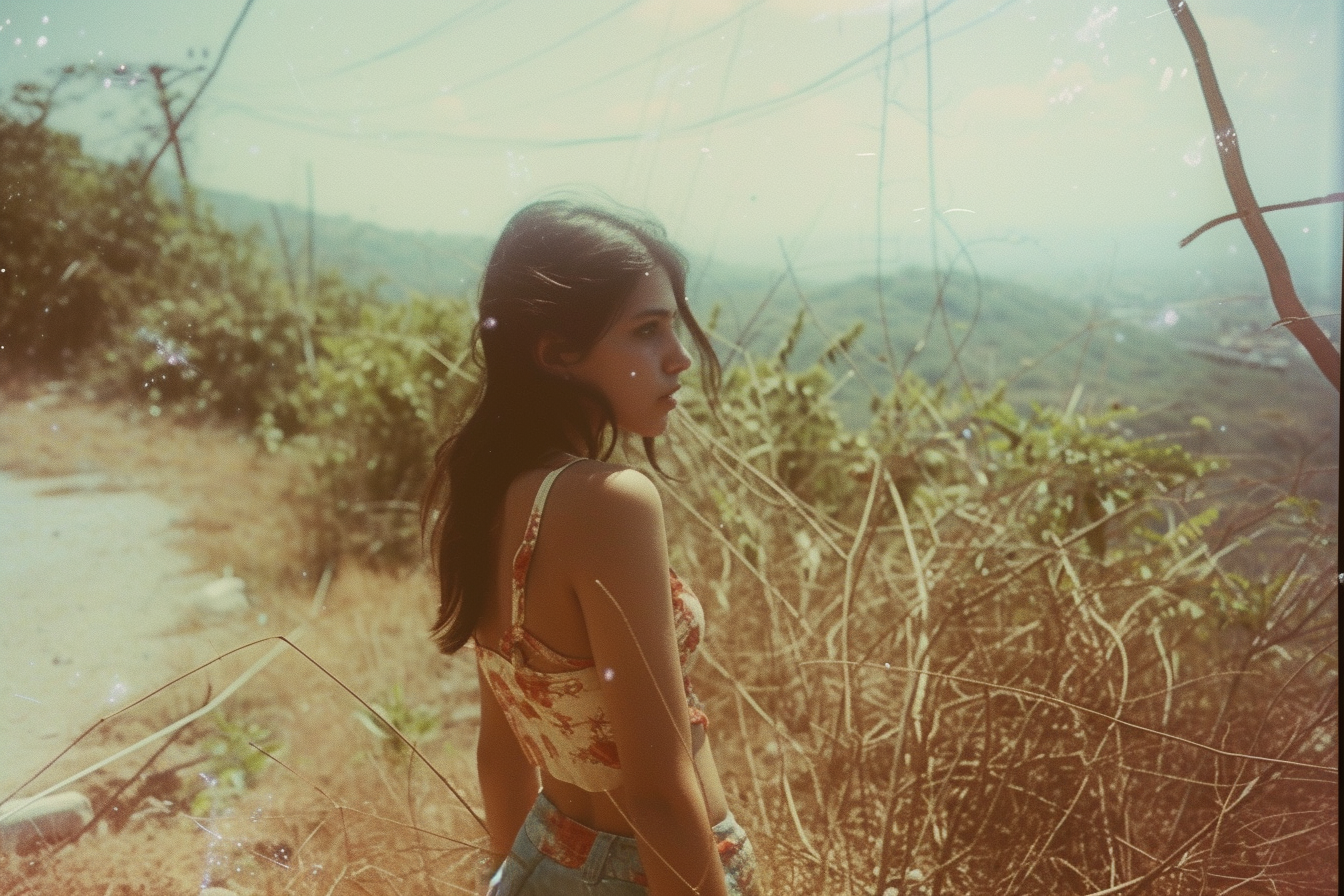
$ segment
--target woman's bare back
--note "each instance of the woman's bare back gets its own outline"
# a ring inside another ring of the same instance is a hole
[[[554,652],[574,659],[591,659],[595,654],[575,582],[592,579],[591,571],[582,568],[581,559],[592,554],[596,540],[606,544],[606,549],[619,551],[630,532],[619,530],[593,510],[602,504],[595,498],[614,475],[633,472],[617,465],[588,461],[576,465],[556,479],[549,495],[529,566],[524,602],[526,630]],[[571,460],[562,457],[550,465],[520,474],[508,488],[494,535],[494,577],[491,596],[476,629],[476,639],[484,648],[496,650],[511,623],[511,592],[515,554],[523,540],[534,499],[547,473]],[[547,774],[542,769],[542,787],[550,799],[566,815],[593,828],[627,836],[638,836],[630,823],[631,813],[624,786],[608,793],[588,791]],[[691,726],[690,733],[694,764],[712,824],[728,814],[727,801],[703,727]],[[524,648],[528,664],[539,671],[562,671],[557,663]],[[653,694],[642,712],[665,712],[661,701]]]

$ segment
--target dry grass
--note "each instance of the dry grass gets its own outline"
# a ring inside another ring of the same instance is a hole
[[[242,792],[193,817],[184,805],[213,767],[204,759],[212,750],[237,753],[235,767],[258,755],[244,744],[223,744],[215,714],[79,780],[102,817],[75,844],[26,856],[0,856],[0,893],[139,894],[197,891],[206,881],[247,893],[405,892],[404,876],[418,892],[452,892],[457,882],[475,879],[469,868],[482,830],[425,763],[377,739],[357,716],[362,704],[342,687],[387,706],[394,685],[406,707],[431,706],[440,724],[419,743],[423,754],[472,806],[479,806],[474,770],[476,678],[467,657],[445,658],[435,652],[426,635],[434,594],[423,571],[400,575],[347,565],[336,570],[317,617],[308,619],[318,577],[307,569],[303,510],[294,500],[297,475],[280,460],[259,454],[250,441],[227,429],[188,427],[46,391],[11,391],[0,409],[0,468],[23,475],[100,474],[106,488],[144,489],[190,509],[179,544],[205,570],[231,565],[270,610],[272,632],[308,623],[293,643],[219,708],[227,724],[250,724],[280,745]],[[21,792],[29,796],[182,719],[217,694],[277,642],[271,639],[223,658],[134,705],[92,731]],[[237,644],[258,636],[237,630]],[[148,768],[144,761],[171,740]]]
[[[1198,540],[1163,546],[1146,578],[1136,563],[1098,562],[1075,539],[1049,544],[1012,541],[1020,493],[985,493],[973,502],[904,501],[883,476],[873,479],[862,518],[836,522],[802,505],[696,430],[680,428],[670,462],[686,485],[666,491],[674,563],[706,603],[711,633],[696,674],[734,810],[750,830],[776,894],[1042,893],[1307,894],[1337,891],[1337,642],[1332,530],[1300,538],[1298,551],[1242,590]],[[75,844],[0,864],[0,894],[185,892],[209,881],[240,893],[470,893],[479,827],[463,804],[479,806],[473,763],[475,683],[469,656],[438,657],[425,635],[434,593],[423,571],[397,576],[348,564],[337,570],[318,618],[223,708],[234,723],[251,722],[279,741],[246,791],[204,813],[145,812],[152,802],[121,798],[133,821],[101,823]],[[229,527],[218,536],[239,553],[256,552],[282,583],[303,563],[300,535],[276,545],[267,534],[302,525],[282,501],[293,475],[224,432],[190,430],[67,401],[45,408],[71,438],[50,440],[66,471],[93,468],[119,481],[172,490],[201,516],[224,507],[257,525]],[[204,704],[276,642],[224,658],[106,725],[80,756],[105,755]],[[85,783],[106,807],[120,783],[140,784],[218,743],[219,725],[206,720],[191,726],[146,770],[144,752],[96,774]],[[419,746],[441,777],[370,733],[356,696],[392,707],[396,686],[404,719],[422,703],[441,724]],[[1188,609],[1218,581],[1247,600],[1261,594],[1256,616],[1215,625]],[[31,411],[16,401],[0,412],[0,465],[47,444],[41,432],[9,425]],[[312,590],[277,595],[288,626],[306,621]],[[248,481],[216,506],[218,482],[207,472]],[[736,510],[724,525],[706,496],[717,490]],[[54,768],[26,792],[58,779]]]
[[[842,523],[818,515],[748,469],[734,450],[687,426],[679,472],[688,480],[674,509],[674,560],[733,624],[714,628],[702,689],[717,725],[716,754],[728,758],[737,798],[775,870],[777,893],[1336,893],[1338,716],[1334,524],[1293,526],[1292,548],[1250,581],[1238,580],[1198,537],[1168,537],[1148,553],[1112,551],[1104,564],[1090,554],[1081,533],[1053,543],[1021,541],[1019,512],[1050,472],[1014,488],[963,496],[920,491],[905,501],[880,463],[875,467],[862,515]],[[1177,521],[1186,519],[1180,494],[1162,501]],[[702,498],[718,490],[719,505]]]
[[[242,737],[223,744],[214,713],[186,728],[147,768],[152,746],[100,770],[78,783],[104,815],[76,844],[9,859],[0,869],[0,893],[189,893],[208,883],[248,893],[324,894],[343,891],[377,893],[453,892],[455,882],[468,881],[482,832],[470,813],[425,763],[431,763],[471,806],[480,806],[474,776],[474,731],[475,675],[465,658],[443,659],[428,648],[424,623],[424,582],[356,572],[336,577],[321,617],[218,710],[230,725],[249,726]],[[24,791],[29,793],[88,763],[91,757],[110,755],[199,708],[277,643],[269,639],[218,660],[211,667],[184,678],[101,726],[76,762],[67,757]],[[372,701],[383,698],[395,681],[409,703],[439,707],[440,728],[418,740],[421,760],[374,737],[356,715],[364,707],[341,684]],[[185,801],[202,786],[201,776],[222,777],[211,756],[237,769],[252,761],[257,772],[244,790],[200,809]]]

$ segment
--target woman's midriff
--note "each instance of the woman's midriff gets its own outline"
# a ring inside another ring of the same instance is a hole
[[[547,797],[565,815],[593,829],[630,837],[637,836],[626,819],[629,814],[622,787],[606,793],[593,793],[553,777],[542,770],[542,787]],[[704,729],[694,725],[691,729],[696,772],[704,795],[709,822],[713,825],[723,820],[728,814],[727,801]]]

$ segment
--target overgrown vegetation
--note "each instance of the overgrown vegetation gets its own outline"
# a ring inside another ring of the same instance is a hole
[[[692,569],[735,621],[712,642],[713,717],[751,772],[738,793],[794,860],[778,866],[785,892],[906,892],[915,881],[931,893],[1129,892],[1221,892],[1241,882],[1268,880],[1281,892],[1324,892],[1335,885],[1337,726],[1334,527],[1302,517],[1291,497],[1263,510],[1261,525],[1293,531],[1291,551],[1236,573],[1239,540],[1215,552],[1207,536],[1219,512],[1205,502],[1200,478],[1208,466],[1177,447],[1118,438],[1113,413],[1093,417],[1042,410],[1023,420],[994,403],[934,404],[916,393],[899,402],[912,454],[894,459],[873,452],[845,513],[831,516],[785,495],[751,469],[756,441],[712,447],[703,428],[688,428],[684,495],[712,494],[713,501],[681,502],[681,530],[698,532],[675,561]],[[710,472],[693,460],[704,451],[720,462]]]
[[[712,631],[696,678],[708,704],[724,779],[782,893],[1321,893],[1337,891],[1337,527],[1294,487],[1260,484],[1236,500],[1208,478],[1219,464],[1162,437],[1134,435],[1129,407],[1018,405],[1009,390],[857,371],[876,391],[872,424],[860,433],[842,422],[832,370],[856,346],[856,330],[826,344],[801,370],[800,322],[773,355],[742,358],[729,369],[717,418],[691,401],[670,440],[679,483],[667,490],[674,565],[706,600]],[[298,566],[341,556],[396,569],[418,556],[413,508],[433,448],[471,400],[470,311],[460,299],[420,298],[394,306],[330,273],[305,284],[272,268],[252,236],[226,231],[207,212],[137,188],[138,169],[93,161],[69,138],[0,114],[0,177],[9,192],[0,226],[6,272],[0,280],[0,374],[11,381],[62,378],[178,421],[227,421],[304,469],[317,539],[295,549]],[[295,654],[275,692],[306,707],[287,727],[220,721],[207,744],[218,786],[192,795],[188,812],[245,819],[270,804],[275,835],[257,839],[229,885],[331,893],[347,878],[365,892],[434,892],[460,872],[480,834],[452,792],[474,793],[469,767],[457,753],[435,779],[396,731],[419,743],[446,728],[444,717],[387,669],[392,657],[415,656],[421,680],[440,672],[416,614],[388,610],[381,579],[353,598],[343,646],[358,654],[359,673],[334,649],[309,664]],[[0,869],[4,893],[71,883],[81,844],[50,859]],[[331,796],[353,752],[398,810]],[[359,707],[321,669],[380,701]],[[470,685],[454,684],[444,701],[473,701]]]
[[[0,229],[6,272],[0,279],[0,376],[70,378],[101,396],[142,400],[150,414],[199,421],[224,421],[253,430],[270,450],[296,453],[313,472],[308,494],[319,517],[316,565],[353,548],[379,559],[405,562],[416,548],[416,530],[408,508],[416,501],[434,447],[467,401],[472,380],[462,369],[470,321],[461,302],[415,298],[396,306],[379,302],[372,286],[356,287],[335,273],[320,273],[308,284],[282,276],[259,246],[259,233],[236,234],[217,223],[208,211],[138,187],[139,166],[104,163],[82,154],[73,138],[0,114],[0,180],[10,185]]]

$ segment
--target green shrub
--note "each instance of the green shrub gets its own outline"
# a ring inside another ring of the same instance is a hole
[[[406,560],[416,555],[417,502],[438,444],[454,429],[470,397],[473,381],[459,367],[466,355],[470,330],[470,315],[463,303],[417,298],[399,306],[372,302],[361,307],[358,326],[322,333],[317,360],[275,411],[264,412],[257,432],[273,449],[286,442],[312,467],[314,492],[324,498],[332,550],[356,549],[371,555]],[[282,415],[292,421],[288,433],[280,422]]]
[[[263,259],[254,234],[235,235],[208,217],[173,217],[167,220],[157,239],[160,262],[153,269],[134,273],[119,285],[124,294],[138,297],[115,346],[105,352],[100,379],[117,392],[143,395],[152,406],[252,423],[264,410],[280,406],[298,382],[305,359],[303,345],[304,317]]]
[[[1193,457],[1183,446],[1157,438],[1133,438],[1126,435],[1120,422],[1136,415],[1134,408],[1113,408],[1097,414],[1076,413],[1037,406],[1024,418],[998,393],[980,408],[976,419],[987,426],[989,462],[983,466],[997,486],[1011,488],[1030,481],[1034,489],[1019,509],[1019,518],[1028,532],[1043,544],[1086,528],[1085,543],[1095,556],[1104,558],[1115,528],[1103,520],[1129,504],[1169,492],[1218,468],[1218,461]],[[1138,515],[1128,529],[1141,525],[1142,515]]]
[[[0,110],[0,236],[0,372],[32,372],[45,377],[69,374],[89,353],[106,344],[127,321],[129,296],[121,287],[125,277],[154,268],[166,204],[153,190],[140,189],[138,167],[98,161],[82,153],[77,137],[50,131],[38,123],[24,124]]]

